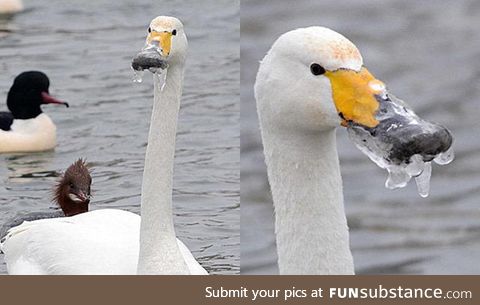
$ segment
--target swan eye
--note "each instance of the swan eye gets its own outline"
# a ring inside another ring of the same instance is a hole
[[[326,72],[324,68],[320,65],[316,63],[312,63],[310,67],[311,73],[314,75],[320,75],[325,73]]]
[[[148,31],[148,33],[151,33],[151,28],[149,26]]]
[[[175,28],[172,32],[172,36],[173,34],[175,36],[177,33],[176,29]]]

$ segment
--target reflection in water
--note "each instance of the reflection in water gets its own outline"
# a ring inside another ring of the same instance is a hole
[[[152,103],[152,78],[146,75],[143,85],[132,83],[131,58],[142,47],[149,22],[153,15],[168,14],[176,15],[184,22],[189,41],[189,46],[182,103],[179,118],[174,183],[174,211],[177,236],[186,244],[201,264],[210,272],[216,274],[230,274],[239,272],[239,166],[238,97],[239,75],[239,1],[219,1],[209,0],[183,6],[183,1],[173,1],[167,6],[159,2],[131,0],[117,1],[102,0],[88,3],[78,0],[66,7],[61,0],[30,2],[30,9],[16,16],[13,22],[22,34],[14,32],[0,40],[0,54],[2,58],[0,84],[4,99],[14,77],[21,71],[37,69],[47,73],[51,81],[50,92],[54,95],[70,103],[70,109],[60,111],[47,105],[42,108],[57,125],[58,146],[55,151],[35,154],[0,155],[0,225],[2,229],[25,219],[55,217],[59,209],[51,202],[51,190],[59,174],[80,157],[86,158],[93,168],[92,200],[90,209],[117,208],[139,213],[141,182]],[[0,254],[0,273],[7,272]],[[5,110],[4,102],[0,100],[0,110]]]
[[[477,59],[480,45],[480,1],[470,0],[442,3],[383,1],[318,1],[298,0],[294,7],[287,1],[260,1],[242,0],[241,115],[241,205],[241,265],[242,273],[277,273],[272,201],[268,186],[252,89],[259,61],[278,36],[291,29],[314,25],[327,26],[347,36],[361,51],[366,67],[406,101],[420,116],[448,127],[455,137],[455,159],[449,166],[437,166],[431,180],[430,196],[425,199],[419,197],[415,186],[411,184],[403,189],[389,190],[384,187],[385,173],[358,151],[347,138],[345,130],[339,129],[337,133],[339,153],[343,179],[346,209],[350,230],[350,241],[357,273],[398,273],[447,274],[480,273],[480,266],[477,262],[480,255],[480,235],[478,199],[480,192],[480,162],[478,152],[480,145],[476,131],[480,126],[480,107],[471,107],[478,104],[480,63]]]

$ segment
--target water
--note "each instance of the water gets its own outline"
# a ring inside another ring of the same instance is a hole
[[[361,51],[367,68],[393,92],[408,103],[419,116],[448,127],[454,136],[455,161],[447,166],[435,166],[431,181],[429,198],[421,198],[412,182],[404,188],[392,190],[384,188],[387,173],[375,165],[351,144],[344,129],[338,129],[337,134],[351,244],[357,273],[479,274],[480,238],[480,211],[478,197],[480,193],[480,141],[478,137],[480,109],[478,98],[480,94],[480,63],[478,59],[480,47],[480,2],[472,0],[450,2],[374,0],[362,1],[318,1],[300,0],[291,5],[290,1],[265,1],[243,0],[242,4],[241,79],[241,215],[241,262],[242,274],[277,273],[272,200],[269,192],[252,89],[259,61],[279,35],[294,28],[315,25],[327,26],[347,36]],[[420,171],[411,167],[411,172]]]
[[[16,223],[20,220],[55,215],[59,211],[51,202],[51,189],[60,173],[79,157],[85,157],[93,166],[92,209],[117,208],[139,213],[141,182],[147,137],[153,99],[153,85],[151,73],[146,73],[142,84],[132,83],[131,59],[143,47],[149,22],[156,16],[161,14],[178,16],[184,23],[189,42],[184,88],[178,128],[174,183],[174,211],[177,236],[185,242],[202,265],[212,274],[231,274],[239,272],[239,111],[238,98],[239,76],[239,1],[193,1],[186,3],[177,0],[164,2],[143,0],[121,1],[70,1],[68,6],[62,1],[24,1],[27,11],[15,17],[8,27],[14,30],[0,39],[0,81],[1,95],[4,100],[14,77],[22,71],[36,69],[46,72],[50,78],[52,95],[70,103],[70,108],[48,106],[42,107],[57,125],[58,146],[55,152],[0,155],[0,226]],[[0,273],[7,272],[1,256]],[[5,102],[0,102],[0,110],[6,109]]]

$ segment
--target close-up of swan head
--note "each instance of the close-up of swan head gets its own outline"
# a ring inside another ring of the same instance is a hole
[[[261,119],[269,120],[268,124],[280,128],[285,127],[289,130],[301,129],[305,131],[313,131],[345,125],[348,120],[373,128],[378,123],[374,116],[379,106],[374,94],[379,94],[384,88],[384,84],[374,78],[363,65],[363,60],[359,51],[353,43],[340,34],[324,27],[308,27],[294,30],[286,33],[279,37],[261,63],[255,87],[255,92],[259,106],[260,113],[268,113],[272,115]],[[269,111],[263,111],[263,107],[268,107]],[[266,94],[270,98],[263,98]]]
[[[154,72],[158,69],[164,69],[168,68],[168,65],[178,62],[183,62],[185,58],[187,47],[187,40],[182,22],[175,17],[165,16],[159,16],[152,20],[147,30],[146,42],[144,48],[134,58],[132,62],[132,68],[137,71],[148,70]]]
[[[418,177],[425,171],[425,180],[429,180],[430,163],[433,159],[440,164],[447,164],[454,158],[450,148],[453,141],[452,135],[445,127],[425,120],[417,116],[409,106],[389,93],[384,83],[373,76],[364,65],[362,56],[356,46],[349,40],[340,34],[327,28],[315,26],[293,30],[282,35],[278,38],[260,64],[255,85],[255,94],[260,121],[263,133],[286,139],[309,137],[314,141],[315,134],[341,126],[346,127],[350,137],[357,147],[379,166],[390,171],[386,186],[390,188],[404,187],[411,177]],[[428,196],[428,188],[426,185],[419,193],[423,196]]]

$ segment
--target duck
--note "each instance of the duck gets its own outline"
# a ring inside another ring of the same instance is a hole
[[[45,104],[63,105],[68,108],[69,104],[52,97],[49,93],[49,87],[50,83],[49,79],[45,73],[38,71],[27,71],[18,75],[15,79],[8,93],[7,100],[7,106],[10,112],[0,112],[0,153],[21,153],[46,151],[54,149],[56,145],[56,126],[47,114],[42,112],[41,106]]]
[[[342,34],[325,27],[313,26],[289,31],[277,39],[260,63],[254,86],[254,92],[259,120],[265,159],[275,213],[275,228],[279,274],[318,274],[322,275],[339,274],[347,275],[355,273],[354,264],[349,242],[349,230],[345,212],[341,172],[336,142],[336,129],[343,128],[352,131],[361,143],[373,143],[385,162],[407,163],[413,156],[419,156],[427,162],[449,149],[452,143],[452,136],[444,126],[417,119],[404,103],[393,96],[382,81],[376,79],[364,65],[362,55],[356,46]]]
[[[83,159],[79,159],[71,164],[61,176],[52,190],[52,201],[61,211],[53,213],[36,212],[20,215],[14,219],[0,226],[0,237],[3,237],[8,229],[20,225],[22,222],[48,218],[65,216],[68,217],[89,211],[89,205],[91,197],[91,187],[92,181],[90,169],[90,165],[86,163]]]
[[[146,45],[155,49],[155,57],[137,56],[133,59],[141,63],[142,69],[155,71],[157,64],[167,68],[164,73],[154,73],[154,99],[142,182],[141,203],[141,216],[131,212],[117,209],[102,209],[81,213],[73,216],[25,222],[18,226],[10,229],[0,244],[9,274],[184,274],[207,275],[207,271],[197,262],[188,248],[175,235],[172,211],[172,185],[176,130],[184,75],[185,59],[188,43],[182,22],[178,18],[167,16],[159,16],[152,20],[147,32]]]
[[[92,179],[89,167],[83,159],[79,159],[70,165],[60,178],[54,190],[53,200],[61,209],[64,215],[68,217],[83,213],[88,212],[91,198],[91,189]]]

